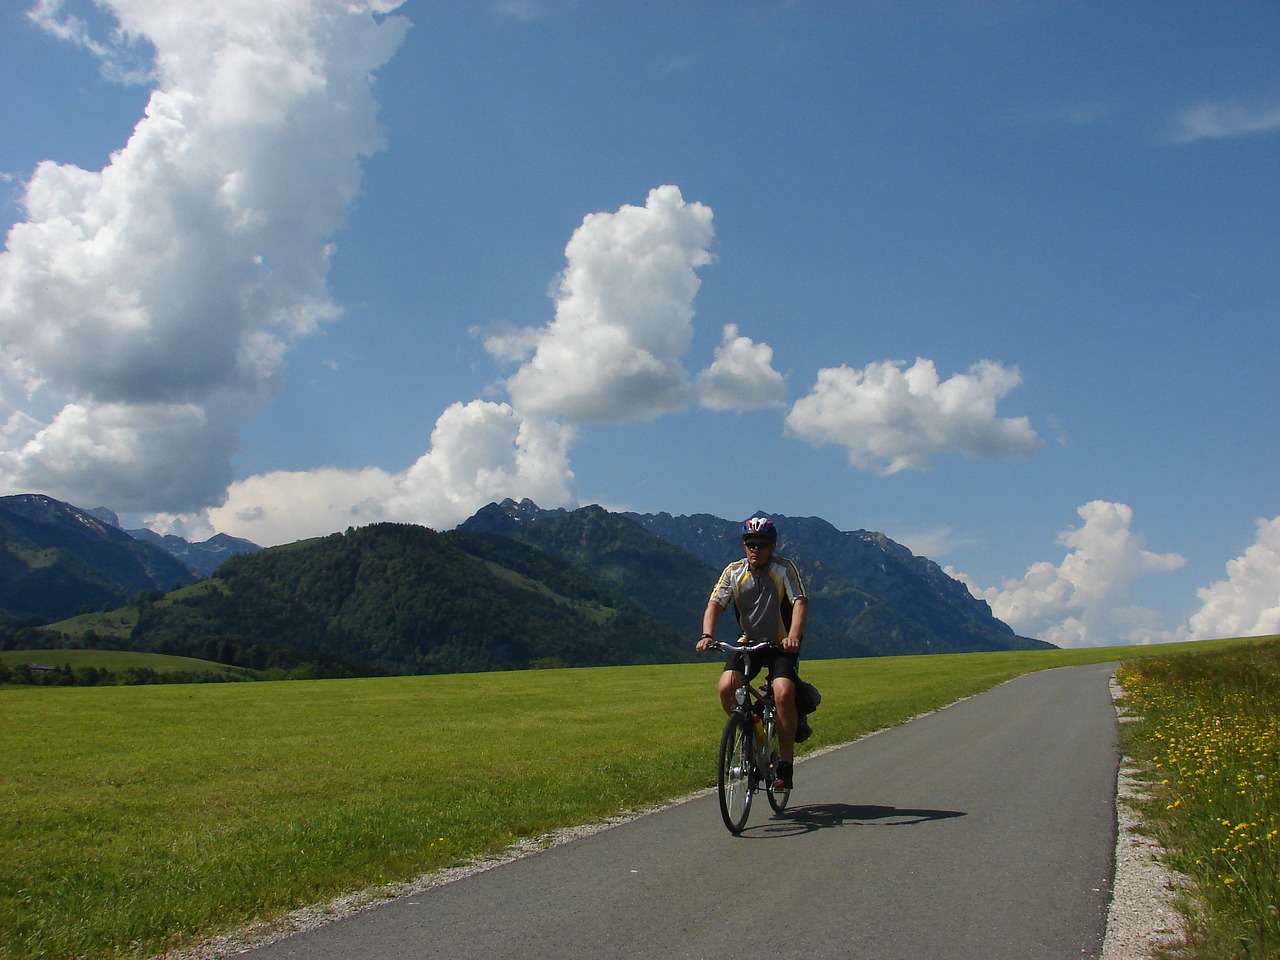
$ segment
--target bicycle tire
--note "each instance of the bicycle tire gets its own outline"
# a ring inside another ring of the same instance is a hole
[[[728,830],[737,836],[745,826],[750,812],[754,792],[752,750],[753,729],[739,715],[732,715],[726,722],[721,738],[718,759],[718,793],[722,817]]]
[[[771,725],[768,744],[769,754],[766,788],[766,793],[770,806],[774,812],[780,814],[784,812],[789,801],[790,789],[780,790],[774,790],[774,784],[777,778],[777,767],[780,755],[776,725]]]

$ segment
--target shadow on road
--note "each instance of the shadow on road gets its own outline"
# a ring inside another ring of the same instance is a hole
[[[769,822],[744,831],[741,835],[762,838],[789,836],[828,828],[846,826],[906,826],[966,816],[964,812],[943,810],[902,808],[876,805],[854,805],[842,803],[805,805],[789,808],[782,814],[774,815]]]

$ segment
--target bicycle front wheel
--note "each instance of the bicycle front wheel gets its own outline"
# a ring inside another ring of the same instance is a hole
[[[751,752],[754,733],[752,727],[736,714],[728,717],[722,734],[719,751],[718,790],[721,813],[725,824],[729,831],[736,835],[745,827],[750,811],[753,793]]]

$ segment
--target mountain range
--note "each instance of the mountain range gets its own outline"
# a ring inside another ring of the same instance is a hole
[[[821,518],[797,518],[757,511],[772,518],[781,532],[778,552],[796,562],[807,580],[812,608],[805,642],[806,656],[821,658],[1040,648],[1049,645],[1019,635],[992,614],[987,602],[975,599],[964,585],[948,576],[937,564],[878,533],[864,531],[842,532]],[[697,632],[712,584],[726,563],[741,556],[741,523],[707,515],[611,513],[595,505],[574,510],[542,510],[528,500],[486,506],[458,528],[465,531],[496,533],[526,542],[591,570],[594,575],[625,585],[628,571],[641,574],[625,589],[652,613],[684,632]],[[630,525],[651,536],[640,538]]]
[[[596,506],[544,511],[529,501],[488,504],[455,531],[440,533],[419,526],[385,523],[264,550],[225,536],[196,545],[175,537],[119,529],[110,510],[85,511],[41,495],[0,498],[0,610],[8,623],[46,623],[42,642],[96,645],[190,655],[248,667],[314,665],[320,675],[432,672],[688,660],[711,586],[724,564],[741,554],[738,523],[706,515],[687,517],[615,513]],[[1048,645],[1017,635],[936,565],[875,532],[841,532],[822,519],[774,516],[782,532],[780,551],[795,560],[807,576],[812,607],[805,655],[827,657],[1033,648]]]
[[[221,535],[199,544],[171,536],[163,537],[148,530],[122,531],[116,513],[104,508],[84,510],[41,494],[0,497],[0,623],[37,624],[59,620],[87,610],[109,609],[127,602],[139,592],[162,592],[209,577],[226,557],[260,549],[249,541]]]

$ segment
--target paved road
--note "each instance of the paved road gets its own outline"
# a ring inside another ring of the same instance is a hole
[[[856,958],[860,960],[1075,960],[1099,956],[1113,868],[1117,727],[1107,689],[1114,664],[1053,670],[1024,677],[924,718],[799,764],[792,810],[775,819],[762,796],[744,833],[736,839],[723,830],[714,796],[698,799],[251,952],[254,960],[353,960],[367,958],[647,958]],[[762,912],[769,918],[744,932],[744,918]],[[768,887],[750,879],[761,865],[768,868]]]

